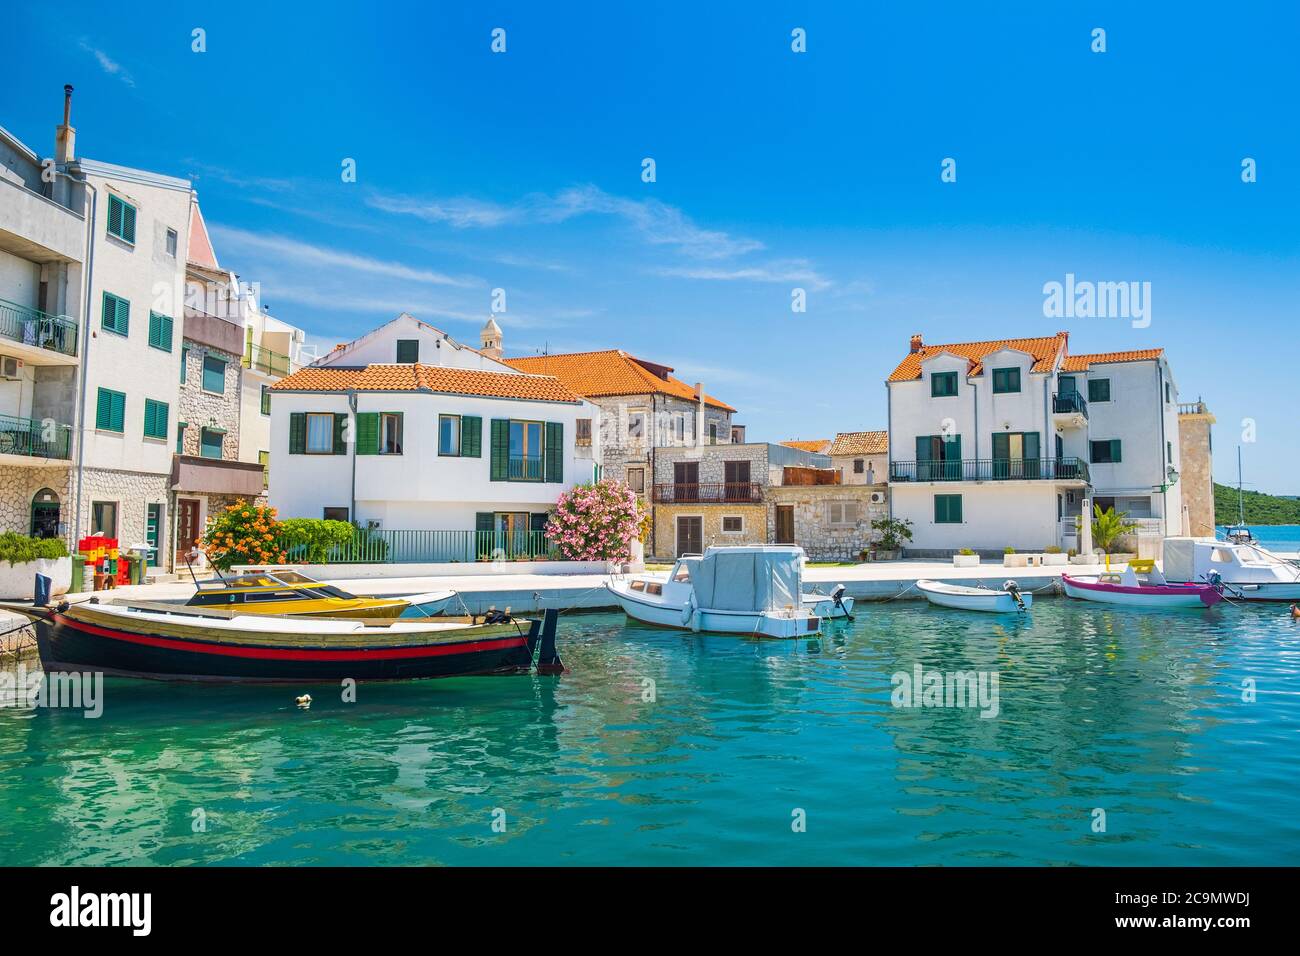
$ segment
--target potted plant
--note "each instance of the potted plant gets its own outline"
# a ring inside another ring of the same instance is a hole
[[[911,528],[912,522],[906,519],[880,518],[872,521],[871,527],[879,533],[874,550],[874,557],[878,560],[898,560],[902,555],[903,542],[912,540],[913,534]]]
[[[1046,566],[1062,566],[1068,564],[1068,556],[1059,546],[1053,545],[1045,548],[1042,563]]]
[[[34,598],[35,574],[43,574],[51,578],[51,597],[67,593],[71,583],[72,561],[62,538],[33,538],[14,532],[4,532],[0,537],[0,597],[17,600],[30,600]]]
[[[977,567],[980,563],[980,556],[973,550],[969,548],[962,548],[952,556],[953,563],[955,567]]]
[[[1135,554],[1117,552],[1115,548],[1121,538],[1137,528],[1137,524],[1126,520],[1128,516],[1126,511],[1117,514],[1113,506],[1103,512],[1098,505],[1094,505],[1094,519],[1092,523],[1092,531],[1093,541],[1100,550],[1106,554],[1108,563],[1125,563],[1135,557]]]
[[[1004,550],[1004,556],[1003,563],[1005,567],[1027,567],[1029,562],[1029,557],[1025,554],[1018,554],[1014,547],[1007,546]]]

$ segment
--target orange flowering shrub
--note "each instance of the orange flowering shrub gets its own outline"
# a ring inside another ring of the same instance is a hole
[[[204,552],[210,564],[223,572],[236,564],[277,564],[286,562],[286,555],[278,546],[279,525],[274,508],[249,504],[241,500],[222,511],[209,516],[203,537],[195,542]]]

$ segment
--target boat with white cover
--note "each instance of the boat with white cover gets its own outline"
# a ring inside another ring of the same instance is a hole
[[[1257,545],[1207,538],[1169,537],[1164,539],[1163,572],[1166,579],[1173,582],[1210,583],[1215,574],[1233,599],[1259,601],[1300,601],[1300,566]]]
[[[667,579],[650,576],[638,576],[607,582],[606,587],[628,616],[649,624],[692,631],[743,634],[760,637],[793,638],[820,634],[822,618],[804,605],[802,589],[802,548],[778,545],[710,546],[703,556],[684,556],[678,559]]]
[[[1007,581],[1000,590],[996,589],[951,584],[930,580],[918,580],[916,586],[931,604],[956,609],[1000,613],[1019,613],[1027,611],[1032,604],[1032,595],[1022,594],[1014,581]]]

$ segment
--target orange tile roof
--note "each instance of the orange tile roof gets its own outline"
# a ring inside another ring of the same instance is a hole
[[[780,445],[808,452],[819,453],[823,453],[824,449],[830,444],[830,440],[826,439],[818,439],[816,440],[791,440],[780,442]]]
[[[413,391],[558,402],[576,403],[582,400],[552,376],[510,373],[410,364],[373,364],[362,368],[306,367],[271,385],[272,391]]]
[[[1067,345],[1068,334],[1063,331],[1049,337],[1008,339],[981,342],[935,345],[924,345],[918,351],[909,353],[888,378],[888,382],[915,380],[921,378],[921,363],[926,359],[945,352],[967,358],[969,362],[968,375],[978,375],[982,373],[981,361],[985,356],[1003,349],[1013,349],[1031,354],[1035,359],[1031,371],[1042,372],[1050,370],[1058,353],[1063,353]]]
[[[886,454],[888,450],[888,432],[883,430],[838,433],[827,454],[834,456]]]
[[[1063,371],[1071,372],[1086,371],[1092,363],[1099,364],[1154,360],[1160,358],[1163,354],[1163,348],[1153,349],[1135,350],[1067,356],[1064,361],[1062,367]]]
[[[554,375],[574,392],[589,398],[650,394],[662,394],[690,401],[698,401],[694,387],[674,377],[672,368],[636,358],[621,350],[600,351],[523,357],[504,359],[506,363],[524,372]],[[704,398],[705,404],[733,413],[735,408],[706,393]]]

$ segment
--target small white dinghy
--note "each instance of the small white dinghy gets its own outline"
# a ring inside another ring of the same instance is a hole
[[[1001,590],[950,584],[929,580],[918,580],[917,587],[931,604],[957,609],[999,613],[1018,613],[1027,611],[1032,604],[1032,595],[1022,594],[1014,581],[1006,581]]]
[[[854,605],[854,598],[846,595],[846,587],[840,583],[827,595],[815,590],[802,593],[801,598],[805,609],[824,619],[853,620],[852,610]]]
[[[804,604],[802,590],[801,548],[787,546],[755,545],[751,546],[709,547],[704,556],[684,556],[678,559],[667,580],[656,577],[639,576],[608,582],[604,585],[629,617],[651,624],[692,631],[730,633],[773,638],[793,638],[819,635],[822,619]]]

